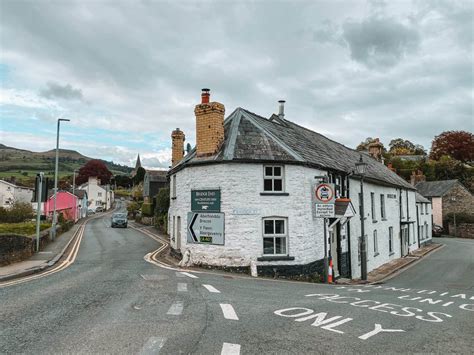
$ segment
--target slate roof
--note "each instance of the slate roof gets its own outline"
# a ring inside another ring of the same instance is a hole
[[[167,175],[168,171],[151,170],[147,170],[146,173],[150,182],[167,182]]]
[[[416,203],[431,203],[431,201],[424,197],[418,192],[416,192],[415,197]]]
[[[427,182],[420,182],[415,185],[416,189],[418,190],[420,194],[426,197],[441,197],[446,193],[454,186],[458,183],[458,180],[452,180],[431,181]]]
[[[351,149],[324,136],[285,119],[281,119],[274,114],[268,119],[241,108],[237,108],[234,112],[229,115],[224,123],[224,141],[219,151],[214,156],[206,157],[197,157],[195,149],[190,152],[175,166],[168,173],[172,173],[190,165],[232,162],[275,162],[287,164],[299,164],[333,171],[348,174],[354,171],[356,163],[361,155],[358,151]],[[414,187],[389,169],[385,165],[362,153],[364,163],[368,164],[367,168],[366,179],[383,184],[414,190]]]
[[[75,189],[74,191],[74,195],[76,195],[79,199],[83,199],[85,195],[86,197],[87,195],[87,194],[86,190],[81,190]]]

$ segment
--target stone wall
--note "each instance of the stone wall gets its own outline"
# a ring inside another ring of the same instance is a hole
[[[456,225],[456,237],[467,238],[469,238],[474,239],[474,224],[470,223],[461,223]],[[452,237],[453,236],[455,235],[455,231],[454,224],[449,223],[449,233]]]
[[[36,242],[35,236],[27,236],[11,233],[0,234],[0,266],[6,265],[27,259],[35,252]],[[49,229],[48,229],[41,232],[40,237],[40,249],[49,243]]]
[[[443,196],[442,201],[442,210],[443,220],[445,220],[447,214],[455,212],[456,213],[463,213],[474,214],[472,206],[474,206],[474,196],[465,188],[461,184],[457,184],[452,188]],[[455,199],[453,202],[453,198]]]

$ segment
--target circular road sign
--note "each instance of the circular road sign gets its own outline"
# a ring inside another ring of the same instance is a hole
[[[332,186],[328,184],[324,183],[322,183],[317,186],[315,190],[315,196],[317,200],[323,203],[328,203],[332,201],[334,197],[334,191]]]

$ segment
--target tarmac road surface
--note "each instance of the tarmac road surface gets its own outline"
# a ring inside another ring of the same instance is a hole
[[[74,353],[211,354],[284,354],[327,353],[438,352],[473,353],[474,337],[473,241],[457,240],[441,240],[447,245],[385,284],[376,286],[346,286],[315,284],[258,279],[231,274],[184,272],[164,269],[145,261],[144,256],[160,246],[158,242],[134,229],[110,229],[110,216],[89,221],[85,228],[83,240],[74,263],[62,271],[21,284],[0,288],[0,353]]]

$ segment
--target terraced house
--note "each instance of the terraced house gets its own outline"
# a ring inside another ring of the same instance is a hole
[[[259,275],[298,275],[323,272],[325,230],[323,219],[315,218],[314,187],[324,177],[335,186],[337,197],[335,218],[330,218],[326,226],[328,230],[327,249],[333,261],[335,275],[350,278],[360,278],[360,242],[361,238],[360,197],[360,176],[355,173],[355,165],[361,157],[360,153],[286,119],[284,109],[284,101],[280,101],[279,113],[266,118],[239,107],[224,120],[225,108],[223,104],[210,101],[210,90],[204,89],[195,111],[196,133],[196,147],[184,157],[184,133],[178,129],[172,132],[173,148],[173,165],[169,173],[171,183],[169,217],[169,232],[174,253],[185,255],[193,264],[253,271]],[[416,222],[415,188],[370,155],[364,154],[362,158],[367,165],[364,183],[364,219],[369,271],[393,259],[405,255],[419,247]]]

